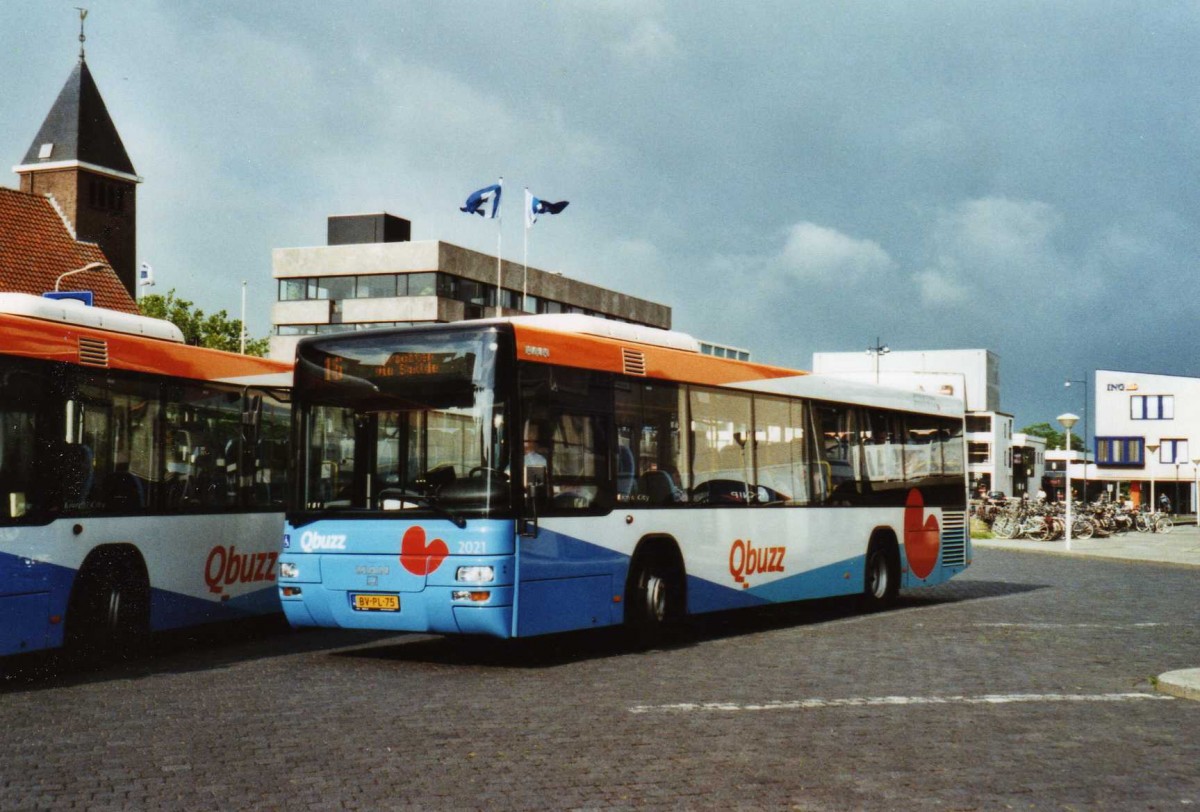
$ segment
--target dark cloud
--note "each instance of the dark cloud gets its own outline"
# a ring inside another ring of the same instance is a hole
[[[1196,229],[1197,9],[1189,4],[1089,3],[665,3],[606,0],[584,4],[325,3],[156,2],[96,4],[88,20],[88,60],[144,183],[139,193],[139,249],[161,280],[208,309],[234,309],[240,280],[250,279],[252,329],[264,333],[271,300],[270,249],[323,242],[326,214],[385,209],[414,220],[414,235],[494,252],[496,233],[456,211],[467,192],[502,175],[511,187],[572,201],[570,211],[532,232],[530,263],[672,304],[678,329],[750,349],[763,360],[806,367],[813,352],[864,348],[880,335],[895,348],[986,347],[1002,355],[1003,406],[1024,425],[1075,407],[1060,383],[1095,367],[1200,374],[1189,345],[1194,322]],[[17,163],[76,58],[77,16],[67,1],[9,0],[0,6],[0,71],[24,79],[6,88],[0,147]],[[505,254],[521,250],[521,222],[505,218]]]

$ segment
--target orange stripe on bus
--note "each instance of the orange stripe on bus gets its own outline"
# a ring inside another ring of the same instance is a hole
[[[516,351],[519,360],[620,373],[626,372],[624,350],[640,354],[645,363],[645,377],[701,384],[715,385],[804,375],[808,372],[761,364],[720,358],[703,354],[597,336],[561,332],[515,323]]]
[[[128,334],[111,332],[82,326],[5,314],[0,314],[0,353],[37,359],[79,364],[79,341],[81,337],[104,341],[107,347],[108,368],[169,375],[202,380],[211,380],[241,376],[287,372],[293,367],[291,363],[175,343]]]

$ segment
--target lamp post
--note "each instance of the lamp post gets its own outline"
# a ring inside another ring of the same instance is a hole
[[[1194,511],[1196,515],[1197,527],[1200,527],[1200,456],[1192,458],[1192,462],[1195,467],[1195,494],[1193,504]]]
[[[866,353],[874,358],[874,375],[875,383],[878,384],[880,376],[880,356],[890,353],[890,347],[881,344],[880,338],[877,337],[875,346],[867,348]]]
[[[1071,487],[1070,467],[1071,429],[1078,422],[1079,417],[1071,413],[1060,414],[1057,419],[1066,430],[1066,444],[1067,456],[1065,462],[1065,483],[1066,515],[1065,520],[1066,526],[1065,533],[1066,549],[1070,549],[1072,538],[1073,509]]]
[[[1088,454],[1090,449],[1089,440],[1089,423],[1088,419],[1089,409],[1089,395],[1087,387],[1087,380],[1088,376],[1086,372],[1083,380],[1069,379],[1064,381],[1064,388],[1070,388],[1072,384],[1082,384],[1084,388],[1083,444],[1084,442],[1083,471],[1083,489],[1084,501],[1087,502],[1087,478]]]
[[[57,293],[60,289],[60,283],[65,277],[80,273],[98,269],[106,267],[105,263],[99,262],[91,262],[79,268],[65,272],[57,277],[54,289]]]
[[[1155,508],[1155,482],[1154,471],[1151,466],[1153,461],[1152,458],[1158,451],[1160,447],[1160,443],[1156,442],[1147,442],[1145,446],[1149,454],[1146,462],[1150,480],[1150,495],[1149,508],[1152,513]]]

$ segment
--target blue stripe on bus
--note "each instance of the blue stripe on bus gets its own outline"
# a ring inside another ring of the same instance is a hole
[[[75,569],[0,552],[0,656],[30,652],[62,646],[64,640],[69,597],[77,574]],[[273,582],[269,587],[221,602],[198,598],[157,588],[151,588],[151,624],[154,631],[165,630],[206,623],[233,620],[280,611],[278,592]],[[58,622],[51,622],[52,617],[59,618]]]

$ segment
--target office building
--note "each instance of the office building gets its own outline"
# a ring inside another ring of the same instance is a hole
[[[580,313],[665,329],[671,328],[671,308],[554,273],[505,260],[498,267],[497,258],[438,240],[412,241],[409,221],[389,214],[330,216],[326,246],[274,249],[271,271],[278,284],[278,298],[272,309],[271,357],[292,358],[296,342],[303,336],[390,326],[405,326],[534,313]]]

